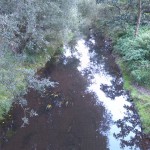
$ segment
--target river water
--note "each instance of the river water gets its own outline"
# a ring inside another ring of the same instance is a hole
[[[4,122],[1,126],[0,149],[3,150],[131,150],[144,150],[142,143],[142,136],[140,122],[138,115],[132,103],[127,91],[123,90],[123,81],[119,67],[116,65],[115,60],[111,53],[111,49],[108,41],[93,37],[91,37],[85,40],[81,39],[78,40],[76,45],[71,48],[66,46],[64,54],[56,64],[51,64],[47,63],[46,67],[39,72],[40,76],[48,78],[51,77],[51,80],[59,83],[53,88],[50,87],[41,93],[40,93],[30,88],[30,92],[24,97],[28,100],[28,104],[23,108],[19,105],[15,104],[11,111],[10,118],[6,123]],[[27,120],[23,117],[26,116]]]

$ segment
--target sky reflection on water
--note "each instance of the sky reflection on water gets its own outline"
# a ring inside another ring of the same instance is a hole
[[[97,55],[94,51],[90,51],[90,47],[86,45],[86,42],[82,39],[77,42],[76,48],[75,46],[75,51],[71,52],[69,48],[66,48],[66,51],[65,56],[68,57],[74,57],[78,59],[79,61],[79,66],[77,67],[78,71],[80,71],[83,76],[87,76],[88,82],[89,82],[89,86],[87,88],[87,92],[91,92],[95,94],[95,98],[97,99],[97,103],[104,106],[108,114],[111,115],[111,121],[109,121],[109,127],[110,129],[106,132],[102,133],[108,136],[108,146],[110,150],[123,150],[121,149],[127,150],[132,149],[141,150],[138,146],[138,140],[137,135],[139,136],[141,135],[137,134],[141,132],[140,124],[138,120],[136,125],[130,120],[133,120],[137,118],[132,118],[134,114],[134,113],[133,109],[129,110],[129,108],[133,107],[131,103],[127,101],[129,98],[128,94],[122,89],[116,89],[117,86],[120,86],[123,82],[122,76],[118,77],[120,78],[112,76],[109,72],[106,72],[105,65],[107,59],[103,59],[99,61],[102,62],[99,64],[97,59]],[[90,39],[91,44],[95,45],[95,41],[94,39]],[[124,124],[123,127],[119,126],[119,122]],[[122,134],[123,130],[127,130],[126,134]],[[103,91],[101,87],[105,87]],[[103,58],[105,57],[100,57]],[[116,62],[111,62],[114,63]],[[87,74],[88,71],[88,76]]]

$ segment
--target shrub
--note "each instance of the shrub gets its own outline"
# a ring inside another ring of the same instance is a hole
[[[1,8],[0,9],[0,120],[2,117],[2,115],[8,111],[14,99],[18,99],[27,92],[27,87],[34,88],[38,90],[44,90],[45,86],[52,86],[55,84],[48,79],[40,79],[34,75],[37,69],[44,66],[46,62],[50,60],[53,56],[61,52],[64,43],[68,42],[73,35],[72,32],[77,30],[77,21],[78,23],[77,14],[77,0],[50,0],[52,1],[44,0],[31,0],[19,1],[13,0],[9,1],[1,0],[0,3]]]
[[[127,65],[127,69],[130,71],[131,75],[136,82],[140,84],[142,84],[146,86],[150,86],[150,29],[147,27],[145,27],[141,29],[141,30],[138,37],[136,39],[133,35],[135,34],[132,32],[128,33],[120,38],[117,42],[116,47],[115,45],[115,50],[121,55],[123,60],[126,64]]]

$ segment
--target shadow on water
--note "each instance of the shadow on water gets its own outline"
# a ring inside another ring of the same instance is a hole
[[[128,101],[129,97],[126,91],[123,90],[123,82],[119,68],[115,63],[115,61],[110,52],[109,42],[100,40],[93,37],[85,41],[81,39],[74,48],[76,50],[72,51],[66,47],[66,52],[60,59],[59,63],[55,64],[51,64],[47,63],[46,67],[40,72],[41,77],[51,77],[52,80],[59,83],[55,88],[47,88],[43,93],[39,93],[31,88],[29,93],[25,96],[28,100],[28,104],[25,108],[28,123],[22,128],[22,119],[25,113],[19,105],[15,104],[11,112],[11,117],[7,122],[2,124],[0,130],[1,137],[0,148],[2,150],[120,150],[124,149],[127,150],[131,149],[142,150],[142,140],[140,123],[139,118],[132,104]],[[34,111],[39,115],[34,116],[32,115]]]
[[[123,147],[127,146],[132,148],[134,145],[134,144],[138,145],[141,140],[141,134],[139,130],[137,129],[140,127],[138,127],[140,123],[139,118],[139,117],[136,113],[132,113],[134,112],[134,110],[133,106],[124,106],[127,110],[126,115],[121,121],[121,119],[116,121],[117,127],[121,129],[119,133],[118,134],[114,134],[114,137],[115,135],[116,139],[121,140],[121,148],[125,148]],[[130,139],[126,138],[130,133],[131,130],[133,132],[135,136],[131,137]]]

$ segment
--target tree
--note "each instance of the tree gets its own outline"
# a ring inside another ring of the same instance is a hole
[[[8,2],[3,2],[3,5],[5,9],[1,10],[2,15],[1,16],[3,21],[1,23],[2,31],[1,29],[2,34],[2,38],[9,43],[9,49],[10,49],[14,52],[18,53],[22,53],[26,50],[29,50],[31,52],[37,52],[46,47],[54,44],[53,41],[62,41],[64,38],[65,33],[67,29],[71,28],[73,26],[70,26],[71,22],[70,18],[74,15],[75,11],[73,12],[71,11],[76,9],[76,1],[62,0],[54,1],[42,0],[25,0],[20,1],[12,0],[11,3],[7,1]],[[12,11],[7,11],[10,7]],[[8,5],[9,3],[8,8],[7,7],[7,3]],[[13,8],[15,7],[16,9]],[[45,38],[48,37],[50,38]]]
[[[142,4],[141,0],[138,0],[138,6],[139,4],[138,9],[138,16],[136,28],[135,33],[135,38],[138,34],[139,28],[141,22],[142,12]]]
[[[8,111],[14,99],[16,100],[20,99],[20,95],[21,96],[27,92],[27,87],[39,89],[44,89],[45,86],[53,86],[53,82],[49,81],[49,79],[45,79],[39,80],[35,75],[36,70],[38,65],[30,65],[30,61],[27,61],[31,58],[37,58],[35,62],[38,63],[38,59],[42,59],[44,63],[50,59],[51,55],[55,53],[55,51],[67,41],[68,35],[77,27],[74,27],[77,18],[77,1],[71,0],[14,0],[1,0],[0,3],[0,66],[0,120],[3,114]],[[41,57],[35,57],[40,56]]]

